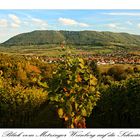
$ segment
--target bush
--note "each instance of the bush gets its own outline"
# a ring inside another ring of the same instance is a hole
[[[86,64],[82,58],[74,58],[67,56],[66,55],[65,60],[65,61],[60,63],[57,70],[54,73],[52,80],[49,85],[49,94],[48,96],[52,104],[56,104],[57,110],[59,117],[64,119],[67,127],[73,128],[74,127],[86,127],[85,124],[85,117],[90,115],[95,105],[96,107],[96,103],[100,96],[100,94],[98,91],[98,82],[97,80],[92,73],[91,68]]]
[[[118,81],[126,79],[127,76],[123,67],[117,66],[113,66],[115,67],[111,67],[108,71],[107,74],[111,76],[116,80]]]
[[[112,128],[131,128],[140,127],[140,101],[140,78],[131,78],[129,79],[124,81],[118,82],[111,82],[113,83],[109,86],[103,85],[100,88],[101,97],[99,101],[98,100],[97,105],[93,110],[93,112],[91,116],[87,119],[90,123],[90,124],[88,123],[87,127]],[[93,121],[94,119],[94,124],[91,124],[92,119]]]

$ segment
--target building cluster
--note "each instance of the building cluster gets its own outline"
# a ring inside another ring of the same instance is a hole
[[[93,54],[89,53],[77,54],[72,55],[76,58],[77,57],[81,57],[87,60],[92,61],[96,61],[98,65],[113,64],[139,64],[140,66],[140,55],[138,55],[128,54],[124,52],[125,53],[118,53],[102,54]],[[31,60],[32,59],[37,59],[43,61],[41,62],[52,63],[56,63],[60,61],[64,61],[64,58],[63,57],[47,56],[39,56],[33,55],[29,55],[24,57],[26,57],[26,58]]]

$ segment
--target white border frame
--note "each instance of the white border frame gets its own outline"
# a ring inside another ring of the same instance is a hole
[[[140,0],[0,0],[0,9],[140,9]]]

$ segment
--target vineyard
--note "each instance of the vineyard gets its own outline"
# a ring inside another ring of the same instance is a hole
[[[20,127],[28,128],[32,128],[36,127],[41,128],[90,128],[102,128],[106,127],[110,128],[121,128],[128,127],[126,128],[140,127],[140,67],[136,65],[132,65],[125,67],[125,65],[111,65],[106,69],[99,65],[99,67],[94,60],[88,61],[79,56],[75,57],[68,52],[66,52],[62,59],[56,63],[52,63],[44,62],[39,59],[33,57],[29,58],[23,55],[18,55],[0,54],[0,128],[22,128]]]

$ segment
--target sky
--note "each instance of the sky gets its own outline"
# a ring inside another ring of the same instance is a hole
[[[140,36],[140,10],[44,10],[40,9],[42,10],[0,10],[0,42],[3,42],[16,35],[21,33],[34,31],[35,30],[69,30],[78,31],[85,30],[104,31],[121,32],[125,32],[133,34],[139,34]]]

